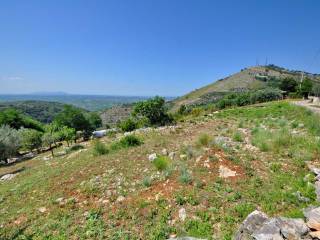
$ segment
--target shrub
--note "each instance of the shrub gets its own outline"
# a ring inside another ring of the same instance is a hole
[[[200,146],[208,146],[210,143],[212,139],[208,134],[204,133],[200,135],[198,139],[197,144]]]
[[[131,134],[129,135],[128,135],[124,137],[119,141],[122,146],[125,147],[132,147],[141,145],[143,142],[140,138],[132,134]]]
[[[131,147],[138,146],[143,144],[143,141],[138,137],[132,134],[125,136],[118,141],[111,144],[111,149],[114,150],[118,150],[118,149]]]
[[[106,145],[99,141],[99,140],[95,140],[97,141],[94,141],[93,147],[93,151],[94,155],[104,155],[110,152],[109,151],[109,150]]]
[[[6,125],[4,125],[0,127],[0,161],[8,162],[7,161],[7,159],[17,154],[18,150],[20,146],[20,136],[17,130],[13,129]]]
[[[143,185],[146,187],[150,187],[152,182],[151,178],[149,177],[145,177],[143,180]]]
[[[243,137],[241,133],[242,132],[237,131],[233,136],[233,140],[237,142],[243,142]]]
[[[168,157],[164,156],[159,156],[155,159],[154,160],[153,162],[154,166],[158,169],[156,170],[162,171],[168,168],[168,167],[170,163],[170,161]]]
[[[190,184],[192,181],[192,177],[191,175],[186,168],[182,168],[180,173],[179,180],[182,183],[186,184]]]
[[[83,148],[85,147],[79,144],[75,144],[77,145],[74,145],[67,149],[67,153],[69,153],[73,151],[77,151],[81,149],[85,149]]]
[[[138,124],[136,120],[130,117],[130,118],[127,119],[119,123],[118,126],[123,132],[130,132],[138,128]]]

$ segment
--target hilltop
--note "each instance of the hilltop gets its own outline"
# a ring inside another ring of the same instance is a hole
[[[178,109],[180,105],[200,105],[205,104],[216,101],[226,94],[233,92],[241,92],[260,89],[266,88],[270,82],[278,81],[283,78],[290,77],[296,79],[297,81],[300,80],[302,73],[309,78],[316,81],[320,81],[320,75],[306,72],[290,70],[280,67],[273,65],[269,65],[265,66],[256,66],[243,69],[241,71],[224,78],[216,81],[211,84],[195,90],[183,96],[176,99],[172,102],[174,110]]]

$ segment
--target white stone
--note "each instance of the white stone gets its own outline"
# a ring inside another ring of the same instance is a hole
[[[179,208],[179,218],[181,221],[185,221],[187,214],[186,216],[186,212],[185,208],[181,208],[180,210]]]
[[[151,154],[148,156],[149,161],[151,161],[151,162],[155,160],[157,158],[157,154],[155,153]]]

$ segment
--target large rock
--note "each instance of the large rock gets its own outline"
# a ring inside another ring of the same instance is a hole
[[[234,239],[237,240],[286,240],[284,239],[292,240],[307,239],[307,235],[309,231],[309,229],[303,220],[303,219],[277,218],[268,218],[266,214],[258,211],[255,211],[248,215],[248,216],[242,224],[237,233]]]
[[[302,239],[302,238],[308,234],[309,230],[309,229],[303,219],[293,219],[280,217],[276,219],[277,223],[277,225],[280,229],[281,235],[285,237],[285,239],[296,240]]]
[[[265,222],[264,222],[261,228],[253,232],[252,237],[253,235],[253,239],[260,240],[283,240],[285,239],[281,236],[280,229],[278,226],[277,221],[276,219],[271,219]]]
[[[235,240],[250,240],[254,238],[252,236],[253,232],[254,232],[260,229],[267,220],[268,222],[268,216],[262,212],[255,210],[255,211],[249,214],[240,227],[238,231],[235,236]]]
[[[307,222],[311,221],[320,223],[320,207],[316,207],[312,206],[310,207],[309,207],[305,209],[304,210],[304,215],[307,221]]]

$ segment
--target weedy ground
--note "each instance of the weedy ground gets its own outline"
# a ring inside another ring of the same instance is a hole
[[[0,239],[167,239],[169,235],[190,236],[212,239],[231,239],[238,226],[249,213],[255,209],[259,209],[271,215],[278,215],[292,217],[301,217],[303,208],[311,204],[316,205],[313,180],[306,166],[306,160],[316,164],[320,163],[320,118],[309,111],[286,102],[274,102],[265,104],[233,109],[186,118],[175,128],[138,134],[138,144],[125,144],[115,136],[105,137],[100,143],[92,142],[84,144],[84,149],[70,151],[65,155],[44,162],[43,156],[11,166],[0,168],[0,175],[24,167],[23,171],[10,181],[0,182]],[[235,175],[225,176],[218,171],[222,168],[232,171]],[[148,161],[148,154],[157,153],[159,157],[153,162]],[[165,156],[165,148],[168,153],[175,152],[173,159]],[[181,213],[181,209],[185,210],[185,220]]]

